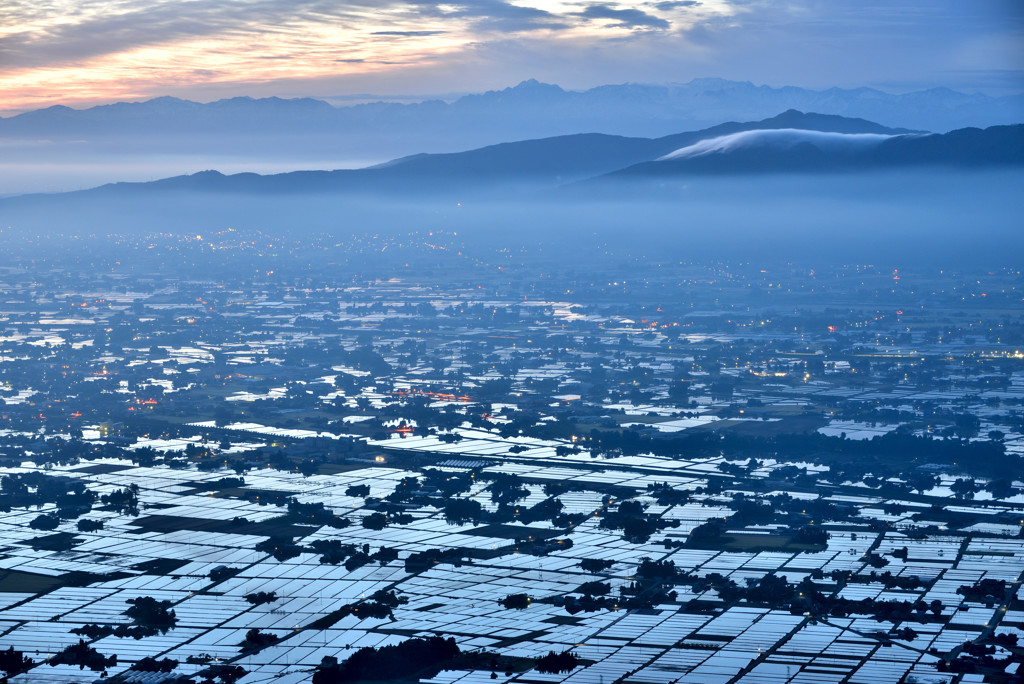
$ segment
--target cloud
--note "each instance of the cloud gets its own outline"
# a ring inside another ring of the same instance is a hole
[[[904,91],[939,85],[960,89],[1024,90],[1024,4],[1018,0],[645,0],[346,0],[74,0],[0,0],[0,102],[14,109],[60,102],[106,101],[171,93],[188,98],[202,92],[303,94],[338,93],[339,79],[376,89],[386,82],[403,91],[434,92],[484,90],[534,77],[574,88],[622,81],[681,82],[697,76],[713,76],[771,84],[815,87],[868,85]]]
[[[248,35],[279,35],[294,40],[298,30],[311,28],[325,34],[341,31],[364,35],[431,36],[452,32],[446,29],[422,29],[423,23],[432,20],[451,22],[453,30],[465,29],[471,32],[514,32],[569,28],[572,24],[545,10],[512,4],[499,0],[462,0],[448,5],[434,0],[357,0],[339,4],[327,0],[195,0],[185,3],[156,0],[127,0],[117,3],[106,0],[81,0],[73,13],[56,0],[8,0],[0,5],[0,63],[6,69],[56,66],[137,49],[199,39],[218,39]]]
[[[669,22],[661,18],[646,13],[637,9],[617,9],[605,4],[594,4],[587,8],[578,15],[588,19],[610,19],[616,22],[612,26],[619,28],[645,28],[666,29],[670,27]]]
[[[669,11],[677,9],[697,7],[702,5],[703,3],[696,0],[670,0],[663,2],[658,2],[654,4],[655,8],[661,11]]]
[[[416,8],[424,16],[445,19],[459,19],[468,20],[476,31],[514,33],[542,30],[554,30],[571,28],[571,24],[557,14],[538,8],[511,4],[500,0],[465,0],[451,5],[438,3],[428,0],[414,0]]]
[[[864,133],[853,134],[796,129],[762,129],[741,132],[703,140],[665,155],[656,161],[662,161],[707,156],[711,154],[727,153],[749,148],[790,149],[802,144],[810,144],[820,149],[837,152],[849,152],[879,144],[893,137],[889,135]]]
[[[15,0],[0,12],[0,26],[6,26],[9,32],[0,39],[0,60],[7,68],[57,65],[144,47],[194,39],[203,39],[231,34],[272,32],[306,17],[324,16],[316,2],[300,0],[290,7],[268,0],[261,0],[248,4],[232,0],[197,0],[184,4],[152,0],[134,0],[115,5],[101,0],[85,0],[75,12],[69,14],[42,1],[34,11],[27,8],[31,0]]]
[[[410,62],[404,61],[377,60],[358,58],[349,58],[347,59],[337,59],[333,61],[337,63],[362,64],[395,65],[410,64]]]
[[[428,30],[398,31],[391,30],[393,31],[376,31],[371,33],[371,35],[378,36],[416,37],[430,36],[437,35],[442,35],[446,33],[445,31],[435,30],[434,31]]]

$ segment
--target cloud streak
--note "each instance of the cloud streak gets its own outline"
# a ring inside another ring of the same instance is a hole
[[[670,27],[670,23],[666,20],[652,15],[638,9],[618,9],[605,4],[595,4],[586,8],[579,16],[589,19],[611,19],[613,27],[630,29],[641,28],[666,29]]]
[[[879,144],[894,137],[890,135],[866,133],[848,133],[826,132],[796,129],[774,129],[745,131],[700,141],[692,145],[674,151],[658,159],[660,161],[684,159],[731,152],[744,149],[763,148],[778,150],[791,149],[802,144],[809,144],[822,150],[834,152],[850,152]]]
[[[371,33],[371,35],[378,36],[414,37],[420,37],[438,35],[445,33],[444,31],[393,31],[376,31]]]

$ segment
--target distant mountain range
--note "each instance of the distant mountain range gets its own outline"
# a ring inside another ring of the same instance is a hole
[[[465,96],[450,102],[434,100],[408,104],[383,102],[337,107],[317,99],[233,98],[204,104],[168,97],[75,110],[60,105],[0,119],[0,139],[17,140],[74,141],[79,147],[178,151],[185,149],[239,151],[238,141],[245,140],[251,153],[253,136],[260,136],[256,152],[323,151],[379,154],[384,140],[390,141],[386,156],[409,151],[450,151],[512,140],[586,132],[654,137],[731,120],[756,120],[790,109],[868,119],[888,126],[941,131],[964,127],[1009,124],[1024,120],[1024,94],[998,98],[938,89],[895,95],[868,88],[813,90],[794,87],[775,88],[713,78],[705,78],[670,86],[629,84],[604,86],[577,92],[531,80],[503,90]]]
[[[1012,124],[1024,121],[1024,94],[997,98],[939,89],[896,95],[866,88],[814,90],[792,87],[775,88],[719,79],[697,79],[685,84],[662,86],[631,84],[602,86],[583,91],[571,91],[532,80],[501,90],[469,95],[448,101],[378,102],[336,107],[323,100],[237,97],[204,104],[168,97],[75,110],[61,105],[0,119],[0,196],[87,188],[110,182],[153,180],[215,167],[225,173],[248,171],[266,174],[301,169],[354,169],[417,153],[451,153],[513,141],[596,133],[613,136],[656,138],[712,127],[724,121],[758,121],[791,109],[874,121],[885,127],[941,132],[953,129]]]

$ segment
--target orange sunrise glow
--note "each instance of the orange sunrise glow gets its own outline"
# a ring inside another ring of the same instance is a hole
[[[0,77],[0,90],[5,110],[16,111],[59,103],[74,106],[208,90],[212,95],[275,83],[310,83],[348,77],[363,77],[470,61],[489,44],[516,38],[544,44],[548,50],[563,50],[573,45],[596,48],[605,40],[632,40],[639,34],[677,35],[700,21],[731,16],[737,11],[726,2],[658,3],[663,8],[602,5],[599,12],[585,2],[541,2],[533,6],[496,3],[493,8],[450,4],[428,6],[398,3],[331,8],[328,12],[312,4],[165,2],[18,3],[0,9],[0,40],[6,47],[8,65]]]

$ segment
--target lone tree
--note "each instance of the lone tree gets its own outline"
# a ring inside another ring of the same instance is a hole
[[[278,642],[281,638],[276,635],[268,632],[261,632],[256,628],[252,628],[247,632],[243,641],[238,644],[242,649],[242,653],[251,653],[261,650]]]
[[[364,498],[369,496],[371,491],[369,485],[352,485],[347,488],[345,494],[347,496]]]
[[[585,558],[578,564],[584,571],[591,572],[599,572],[611,568],[614,563],[614,561],[597,559]]]
[[[40,514],[29,523],[29,528],[45,531],[51,531],[57,528],[60,523],[60,519],[57,515],[51,514]]]
[[[260,605],[273,602],[277,600],[276,592],[263,592],[262,591],[248,594],[243,597],[252,605]]]
[[[498,603],[507,609],[524,610],[529,606],[531,599],[527,594],[523,593],[507,595],[504,599],[499,600]]]

